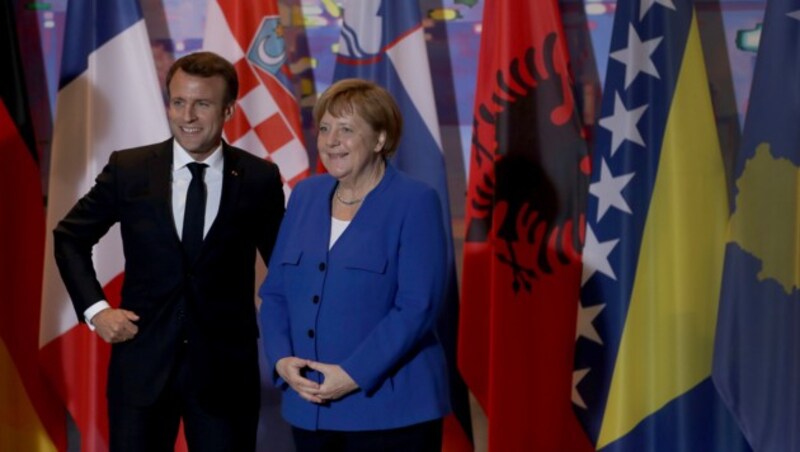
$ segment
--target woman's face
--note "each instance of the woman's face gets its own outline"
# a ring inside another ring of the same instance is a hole
[[[376,165],[381,161],[380,153],[385,140],[385,132],[375,132],[370,125],[357,114],[344,114],[339,117],[335,117],[326,111],[319,123],[317,142],[320,158],[328,173],[341,182],[345,182],[356,185],[372,176]]]

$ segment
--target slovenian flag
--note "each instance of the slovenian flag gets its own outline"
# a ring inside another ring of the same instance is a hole
[[[736,164],[734,206],[730,221],[715,348],[713,377],[720,394],[733,412],[750,444],[757,451],[800,451],[800,392],[796,389],[800,378],[800,239],[800,191],[800,126],[800,4],[800,0],[768,0],[744,130],[743,141]]]
[[[623,451],[743,450],[747,446],[710,380],[728,210],[727,186],[694,8],[691,0],[622,0],[617,3],[592,167],[576,350],[573,398],[574,407],[597,449]]]
[[[80,197],[87,193],[112,151],[162,141],[170,136],[148,35],[138,2],[126,0],[70,0],[68,5],[51,158],[46,230],[51,231]],[[47,235],[41,317],[40,344],[42,358],[48,376],[67,406],[79,430],[83,451],[103,451],[108,449],[108,426],[106,400],[107,366],[111,348],[84,325],[80,325],[58,273],[53,255],[52,234]],[[125,259],[117,225],[94,247],[94,262],[98,277],[112,306],[118,306]]]
[[[445,422],[445,444],[450,447],[471,448],[471,428],[467,390],[456,366],[456,349],[459,302],[446,173],[427,52],[418,1],[345,0],[342,5],[344,13],[333,80],[356,77],[369,80],[382,86],[391,93],[399,105],[404,121],[403,135],[393,161],[397,168],[435,188],[442,205],[448,243],[448,265],[447,298],[436,329],[445,348],[450,372],[451,403],[456,417],[449,416]]]

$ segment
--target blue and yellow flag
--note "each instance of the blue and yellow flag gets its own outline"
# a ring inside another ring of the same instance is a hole
[[[617,3],[601,116],[598,124],[588,207],[581,296],[578,323],[573,394],[575,409],[597,449],[613,450],[688,451],[739,450],[747,447],[729,413],[722,404],[710,380],[719,291],[722,274],[728,206],[723,161],[719,145],[696,18],[691,0],[622,0]]]
[[[800,451],[800,365],[800,205],[800,126],[800,0],[770,0],[767,5],[745,125],[743,143],[737,162],[734,207],[730,222],[715,349],[713,377],[719,392],[738,420],[746,437],[754,449],[768,451]]]

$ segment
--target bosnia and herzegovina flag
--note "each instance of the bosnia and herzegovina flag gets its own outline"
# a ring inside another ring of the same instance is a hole
[[[459,353],[459,364],[468,385],[488,416],[488,443],[490,451],[577,451],[592,450],[570,407],[576,315],[581,271],[581,249],[585,220],[584,213],[590,161],[572,85],[566,39],[557,0],[515,2],[507,0],[493,0],[485,2],[474,112],[466,218]]]
[[[800,451],[800,291],[800,194],[797,187],[800,182],[800,82],[800,0],[770,0],[767,5],[744,130],[743,143],[737,160],[734,206],[730,222],[715,347],[713,379],[727,405],[731,408],[748,440],[755,450],[774,451]]]
[[[66,446],[64,407],[47,384],[40,370],[38,359],[38,340],[42,269],[45,238],[45,222],[39,162],[28,103],[18,42],[12,2],[4,2],[0,7],[0,60],[4,65],[4,81],[0,86],[0,193],[0,264],[0,365],[0,451],[43,451],[64,450]]]
[[[638,451],[735,450],[747,447],[740,433],[718,396],[710,380],[728,206],[722,156],[718,142],[696,17],[691,0],[620,0],[617,5],[597,139],[588,209],[583,279],[577,337],[573,400],[576,410],[597,449]]]
[[[51,231],[77,200],[89,190],[112,151],[164,140],[169,137],[164,105],[156,74],[150,42],[138,2],[127,0],[71,0],[68,5],[52,148],[46,230]],[[86,327],[79,323],[57,270],[53,256],[52,234],[47,234],[40,337],[41,356],[48,375],[66,404],[79,429],[83,451],[108,450],[108,429],[105,390],[110,347]],[[94,264],[111,306],[118,306],[124,259],[117,225],[94,247]]]
[[[436,189],[443,208],[444,222],[447,229],[448,268],[447,299],[437,327],[439,337],[445,347],[450,373],[451,400],[457,424],[451,416],[445,420],[445,443],[456,444],[449,447],[469,448],[472,438],[467,389],[456,367],[456,349],[459,302],[446,173],[432,82],[418,1],[345,0],[343,6],[344,14],[333,80],[356,77],[373,81],[388,90],[398,103],[404,120],[404,128],[399,147],[392,161],[402,171],[425,182]]]

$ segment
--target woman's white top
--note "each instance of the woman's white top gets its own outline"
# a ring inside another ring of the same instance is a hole
[[[329,246],[329,251],[338,239],[349,225],[351,221],[338,220],[332,216],[331,219],[331,230]]]

